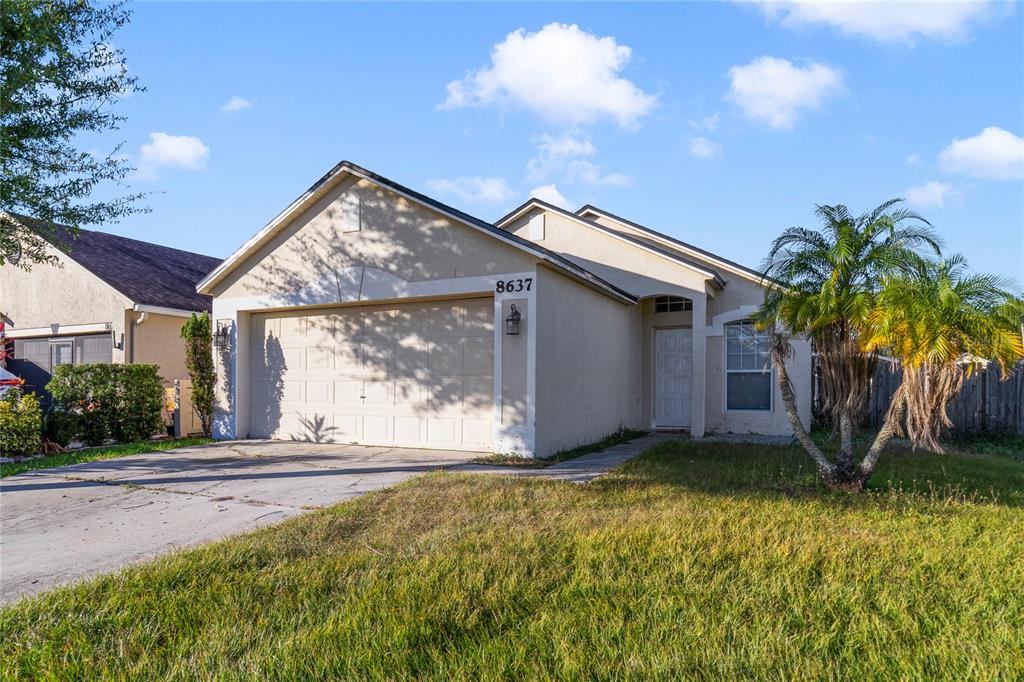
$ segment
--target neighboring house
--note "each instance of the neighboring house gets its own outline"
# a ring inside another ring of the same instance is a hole
[[[0,311],[12,321],[5,329],[9,349],[13,339],[13,357],[7,360],[8,369],[26,380],[26,389],[41,393],[56,366],[67,363],[157,363],[166,385],[187,376],[180,330],[185,318],[195,312],[210,311],[211,299],[194,291],[197,282],[220,263],[220,259],[96,231],[79,230],[76,239],[68,240],[67,228],[58,228],[61,239],[70,245],[68,254],[51,247],[60,260],[60,266],[36,264],[28,272],[6,263],[0,270]]]
[[[205,278],[197,290],[213,297],[214,319],[224,338],[216,358],[222,378],[214,431],[220,438],[266,437],[505,452],[541,457],[599,438],[622,427],[689,430],[696,437],[708,432],[791,433],[762,336],[746,321],[764,298],[759,273],[591,206],[572,213],[532,199],[493,226],[350,163],[343,161]],[[805,423],[810,417],[810,348],[798,341],[790,368]]]

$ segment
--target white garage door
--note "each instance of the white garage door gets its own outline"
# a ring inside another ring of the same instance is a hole
[[[493,400],[493,299],[479,299],[337,309],[318,312],[258,314],[251,319],[250,351],[251,405],[250,435],[254,437],[487,451],[492,448]]]

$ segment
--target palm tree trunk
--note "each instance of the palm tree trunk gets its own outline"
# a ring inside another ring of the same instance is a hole
[[[859,475],[864,483],[872,474],[877,464],[879,456],[887,443],[900,432],[901,424],[907,408],[906,397],[904,391],[898,389],[894,396],[884,422],[869,450],[859,467]]]
[[[853,463],[853,424],[849,408],[844,407],[840,412],[839,426],[840,436],[840,448],[836,458],[836,477],[841,481],[852,481],[856,476],[856,468]]]
[[[786,414],[797,439],[816,463],[818,468],[819,474],[825,481],[830,483],[834,481],[836,472],[833,464],[829,461],[810,437],[799,418],[795,397],[784,361],[779,352],[775,358],[779,388],[781,393]]]

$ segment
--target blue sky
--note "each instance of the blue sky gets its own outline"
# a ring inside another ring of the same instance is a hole
[[[155,192],[147,202],[153,211],[104,229],[224,258],[338,161],[346,158],[487,220],[494,220],[535,192],[548,199],[563,197],[573,209],[589,202],[748,265],[758,265],[774,235],[792,224],[814,226],[814,203],[845,203],[859,213],[895,196],[911,197],[953,251],[965,253],[973,267],[1024,280],[1024,12],[1015,5],[983,3],[922,7],[872,4],[834,8],[786,2],[771,4],[452,4],[136,4],[132,23],[113,38],[148,91],[127,97],[118,107],[127,119],[118,136],[85,141],[103,151],[121,138],[137,172],[132,188]]]

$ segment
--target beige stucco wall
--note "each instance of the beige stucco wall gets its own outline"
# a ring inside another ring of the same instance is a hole
[[[509,305],[514,301],[525,316],[522,335],[515,337],[496,334],[495,367],[499,405],[495,417],[495,451],[533,452],[533,382],[530,334],[534,328],[533,298],[536,293],[537,258],[492,236],[371,182],[348,175],[312,205],[284,224],[279,232],[215,286],[214,320],[231,324],[233,338],[229,349],[215,353],[219,376],[215,428],[218,437],[244,436],[248,430],[250,381],[248,375],[251,317],[254,312],[299,307],[315,310],[342,305],[384,304],[484,295],[496,296],[494,326],[500,330]],[[496,292],[496,282],[509,276],[534,278],[531,290],[509,294]],[[358,230],[352,230],[350,207],[357,197],[359,209]]]
[[[366,300],[385,296],[389,290],[399,298],[405,283],[499,273],[532,270],[535,258],[511,248],[500,248],[495,239],[373,183],[349,176],[281,231],[214,288],[219,298],[232,298],[257,295],[275,298],[280,306],[320,304],[326,301]],[[344,231],[344,205],[353,196],[359,201],[360,230]]]
[[[142,364],[157,364],[160,368],[160,374],[167,386],[172,385],[175,379],[183,379],[188,377],[185,365],[184,341],[180,337],[181,326],[187,321],[184,317],[151,313],[147,313],[143,322],[138,324],[140,314],[131,310],[128,317],[133,323],[128,324],[130,330],[128,350],[131,362]]]
[[[594,441],[623,427],[640,428],[640,327],[639,310],[636,306],[624,305],[576,284],[551,269],[538,268],[537,317],[537,447],[539,456],[547,456],[559,451]]]
[[[68,325],[110,323],[119,341],[125,333],[126,309],[131,307],[131,301],[64,254],[51,247],[51,252],[59,255],[62,267],[35,264],[29,272],[7,264],[0,267],[0,310],[15,322],[13,329],[48,327],[53,324]],[[124,351],[114,348],[113,362],[124,362]]]
[[[544,239],[537,242],[579,264],[609,282],[641,298],[654,295],[678,295],[692,298],[698,292],[704,292],[705,276],[665,257],[645,251],[632,244],[588,226],[580,224],[573,219],[558,213],[534,208],[504,228],[524,238],[529,238],[529,220],[539,213],[544,213],[545,222]]]
[[[539,243],[564,255],[630,292],[644,297],[671,294],[693,299],[695,311],[699,316],[702,298],[706,305],[703,317],[695,320],[691,312],[654,314],[652,298],[643,299],[639,305],[641,357],[639,397],[641,407],[640,422],[646,427],[653,426],[654,383],[653,336],[655,327],[690,327],[694,329],[695,363],[701,351],[702,338],[706,338],[703,364],[694,366],[694,383],[703,381],[703,416],[694,411],[694,431],[746,433],[789,434],[791,430],[777,388],[772,410],[767,412],[729,411],[725,409],[723,324],[748,318],[763,302],[764,290],[755,277],[725,270],[708,261],[707,266],[720,274],[727,284],[721,289],[706,289],[701,275],[683,265],[668,260],[551,211],[543,211],[545,216],[544,238]],[[808,343],[796,342],[789,368],[802,420],[810,425],[810,349]],[[505,227],[526,238],[530,236],[529,221],[543,210],[538,207]],[[646,234],[616,221],[602,217],[597,221],[609,228],[645,239]],[[686,258],[702,261],[692,254],[683,254]]]

